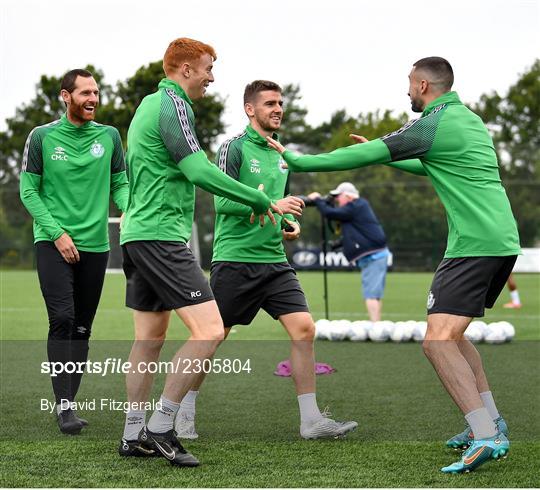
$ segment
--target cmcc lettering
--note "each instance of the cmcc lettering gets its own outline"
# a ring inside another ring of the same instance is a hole
[[[51,159],[57,161],[59,160],[63,161],[67,161],[68,160],[68,156],[64,154],[58,154],[54,153],[56,154],[51,155]]]

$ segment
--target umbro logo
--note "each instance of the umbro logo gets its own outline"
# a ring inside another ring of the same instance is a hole
[[[54,152],[51,156],[51,159],[57,161],[67,161],[68,157],[65,153],[65,149],[59,146],[54,148]]]

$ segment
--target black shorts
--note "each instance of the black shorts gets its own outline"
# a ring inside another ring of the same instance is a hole
[[[294,270],[288,263],[263,264],[253,263],[225,262],[213,262],[211,268],[211,274],[210,283],[223,320],[224,326],[228,328],[238,324],[247,325],[251,323],[261,308],[275,319],[284,314],[299,312],[310,312],[305,297]]]
[[[214,299],[213,295],[206,278],[196,259],[185,243],[168,241],[136,241],[127,243],[122,246],[123,258],[123,268],[127,279],[126,294],[126,306],[139,311],[166,311],[209,301]]]
[[[484,308],[492,308],[500,293],[504,287],[518,256],[506,256],[504,257],[472,257],[443,259],[436,271],[428,296],[427,310],[428,314],[439,313],[445,313],[469,317],[484,317]]]

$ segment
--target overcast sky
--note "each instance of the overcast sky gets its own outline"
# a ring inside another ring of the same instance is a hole
[[[91,64],[103,70],[108,84],[128,78],[142,65],[161,59],[169,42],[176,37],[191,37],[214,45],[218,55],[214,73],[216,80],[209,90],[227,97],[226,136],[237,134],[246,123],[241,98],[245,84],[257,78],[269,79],[282,84],[291,82],[300,84],[304,105],[309,109],[308,122],[316,124],[326,121],[335,110],[345,108],[352,115],[381,108],[410,112],[407,76],[413,62],[422,57],[434,55],[446,57],[453,65],[456,81],[454,87],[465,102],[475,102],[481,94],[495,90],[502,94],[540,54],[540,0],[459,0],[440,2],[436,0],[328,0],[324,2],[297,0],[252,1],[240,0],[207,1],[195,0],[92,0],[0,0],[1,22],[0,129],[5,129],[5,119],[14,115],[15,108],[33,97],[41,74],[60,76],[69,69]]]

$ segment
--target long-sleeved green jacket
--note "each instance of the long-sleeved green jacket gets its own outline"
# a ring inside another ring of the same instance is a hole
[[[520,254],[518,231],[508,198],[501,182],[493,141],[481,119],[464,105],[455,92],[447,92],[428,104],[420,118],[409,122],[400,129],[387,135],[369,142],[338,149],[328,154],[312,155],[298,155],[286,150],[283,155],[291,171],[326,171],[347,170],[377,163],[388,164],[419,174],[425,173],[430,179],[446,210],[449,232],[445,258],[485,256],[506,256]]]

